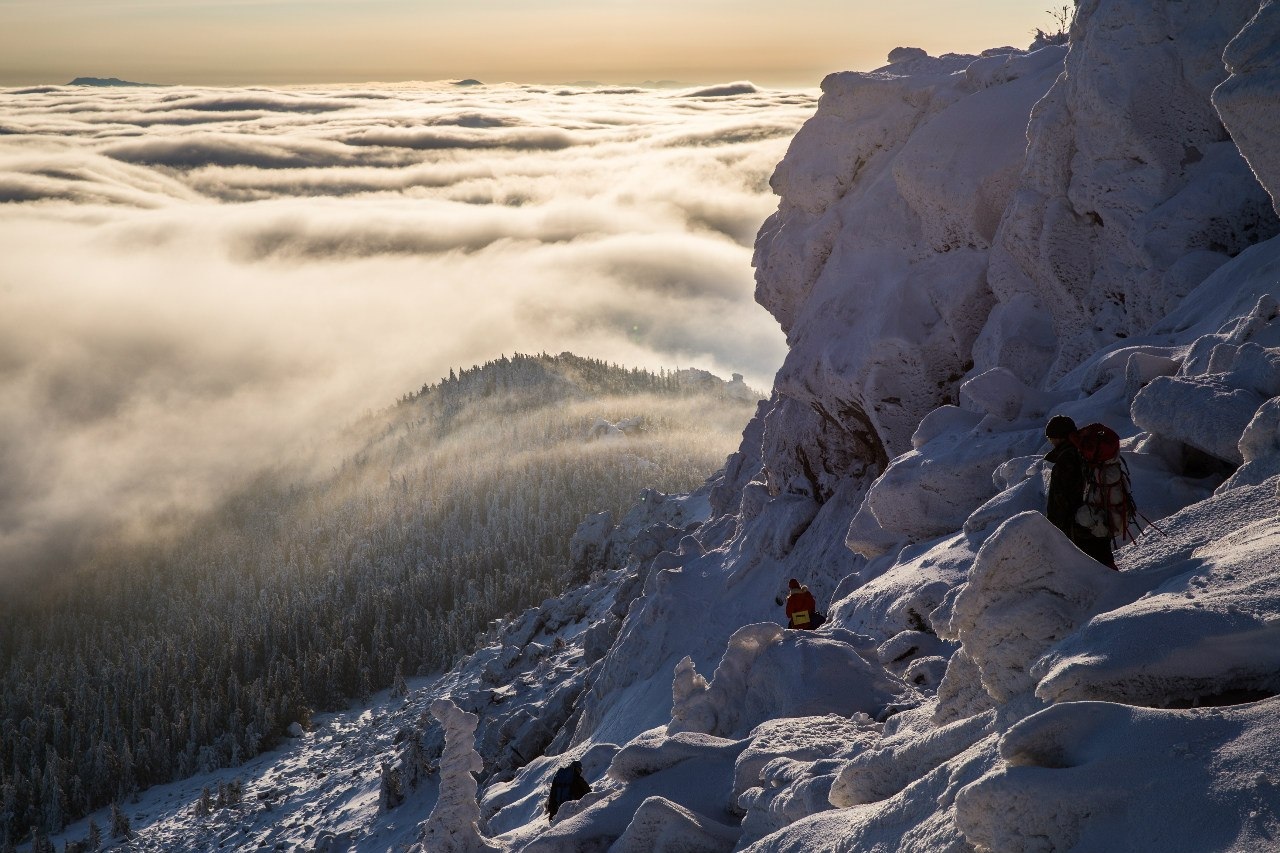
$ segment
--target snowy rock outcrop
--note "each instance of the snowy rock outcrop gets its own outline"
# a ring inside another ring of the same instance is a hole
[[[1213,103],[1236,143],[1258,179],[1271,195],[1276,209],[1280,213],[1280,152],[1276,151],[1275,140],[1280,128],[1280,108],[1276,101],[1276,93],[1280,86],[1280,8],[1273,0],[1264,0],[1254,17],[1227,46],[1223,58],[1231,74],[1213,93]]]
[[[864,436],[863,465],[902,453],[921,418],[934,407],[953,400],[960,379],[971,366],[971,349],[995,300],[986,280],[987,256],[1022,167],[1027,117],[1060,71],[1064,48],[1052,47],[1028,54],[1010,50],[982,57],[899,55],[892,65],[871,74],[839,73],[825,79],[818,112],[798,134],[772,181],[781,198],[779,210],[765,224],[756,242],[757,299],[779,319],[791,346],[774,390],[790,403],[790,415],[775,407],[776,430],[794,434],[804,411],[815,411]],[[812,459],[829,458],[821,441],[794,444]],[[767,468],[785,455],[776,451],[766,455]]]
[[[983,687],[992,698],[1003,703],[1029,691],[1036,685],[1026,668],[1059,640],[1064,639],[1083,623],[1115,574],[1081,552],[1039,512],[1023,512],[1007,522],[981,547],[966,583],[956,596],[947,635],[960,641],[969,659],[975,664]]]
[[[990,284],[1001,304],[988,321],[974,358],[979,369],[1004,365],[1030,382],[1058,378],[1104,346],[1142,332],[1169,311],[1212,270],[1252,244],[1275,234],[1278,226],[1269,200],[1226,132],[1208,96],[1227,74],[1222,62],[1223,49],[1257,10],[1257,0],[1215,0],[1192,4],[1146,4],[1116,0],[1083,0],[1077,7],[1065,72],[1031,115],[1025,167],[991,254]],[[1053,333],[1035,349],[1028,345],[1027,331],[1047,317]]]
[[[1222,712],[1150,710],[1156,706],[1251,702],[1278,693],[1275,503],[1280,461],[1280,225],[1269,197],[1273,4],[1239,0],[1186,4],[1081,0],[1068,44],[938,57],[900,47],[880,71],[829,75],[817,110],[772,178],[781,203],[756,240],[757,297],[787,331],[790,353],[736,453],[708,487],[697,523],[655,518],[622,534],[599,518],[579,532],[579,562],[623,575],[609,618],[561,637],[583,648],[584,681],[568,721],[544,755],[493,787],[485,811],[514,851],[662,849],[780,851],[1104,849],[1112,836],[1140,849],[1135,831],[1161,808],[1117,757],[1127,736],[1173,779],[1181,755],[1224,755],[1178,789],[1194,799],[1217,786],[1239,800],[1212,810],[1217,826],[1161,836],[1169,849],[1249,849],[1270,832],[1275,800],[1230,757],[1274,746],[1275,734],[1248,705]],[[1042,515],[1049,475],[1043,424],[1055,413],[1115,427],[1138,507],[1162,528],[1118,549],[1116,572],[1086,557]],[[594,790],[549,826],[536,824],[536,805],[554,762],[607,749],[611,763],[592,777]],[[777,593],[791,576],[811,586],[829,620],[818,632],[785,631]]]
[[[786,631],[775,622],[745,626],[734,633],[709,685],[695,670],[689,657],[676,667],[670,733],[695,731],[726,737],[741,737],[767,719],[840,713],[847,716],[857,712],[875,716],[908,693],[902,683],[862,659],[848,643],[796,631]]]

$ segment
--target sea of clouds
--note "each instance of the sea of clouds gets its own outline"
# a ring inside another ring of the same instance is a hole
[[[777,324],[752,301],[751,244],[759,224],[776,206],[767,179],[797,128],[814,110],[816,92],[759,90],[749,85],[677,90],[441,84],[278,89],[36,87],[0,91],[0,564],[1,571],[63,564],[100,531],[154,523],[165,511],[206,507],[246,476],[448,372],[510,352],[569,351],[629,365],[739,371],[756,387],[767,388],[785,349]]]

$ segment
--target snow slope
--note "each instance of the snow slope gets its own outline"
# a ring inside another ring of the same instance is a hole
[[[403,704],[419,716],[389,743],[361,733],[410,798],[382,813],[366,790],[356,832],[329,849],[388,850],[409,842],[382,827],[417,820],[438,836],[441,812],[427,822],[443,730],[420,715],[442,695],[478,718],[480,834],[456,849],[579,851],[1178,851],[1278,849],[1280,705],[1280,499],[1280,225],[1274,213],[1280,176],[1272,142],[1280,114],[1274,51],[1277,16],[1270,0],[1153,4],[1129,0],[1080,0],[1069,46],[932,57],[901,49],[883,70],[829,76],[817,113],[799,134],[773,180],[782,202],[756,243],[758,297],[788,332],[789,357],[725,469],[692,497],[647,496],[625,520],[588,519],[573,546],[594,581],[500,626],[477,654]],[[1109,423],[1120,432],[1139,507],[1160,526],[1117,551],[1118,573],[1083,556],[1044,517],[1044,419],[1057,413]],[[813,634],[781,630],[779,596],[789,577],[802,578],[829,609],[829,622]],[[551,773],[578,758],[594,791],[547,822],[542,808]],[[143,829],[179,848],[200,849],[193,831],[163,820]],[[475,812],[457,806],[455,832],[467,834]],[[313,823],[326,817],[319,795],[305,813]]]

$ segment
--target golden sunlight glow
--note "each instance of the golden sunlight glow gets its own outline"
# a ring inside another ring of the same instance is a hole
[[[146,82],[206,84],[303,83],[477,78],[487,82],[564,82],[584,80],[631,84],[666,78],[691,83],[744,79],[767,85],[814,86],[828,71],[876,68],[894,46],[912,45],[934,52],[974,52],[1003,44],[1027,45],[1036,26],[1049,26],[1048,15],[1024,0],[993,0],[962,4],[949,0],[921,0],[909,6],[859,0],[797,0],[787,3],[711,0],[690,3],[563,0],[532,6],[514,1],[447,5],[429,0],[246,0],[214,3],[207,0],[0,0],[0,85],[65,82],[75,76],[114,76]]]

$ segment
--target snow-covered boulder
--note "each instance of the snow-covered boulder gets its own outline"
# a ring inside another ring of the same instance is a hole
[[[851,645],[811,632],[785,630],[773,622],[745,626],[732,636],[710,684],[697,674],[688,658],[678,667],[673,688],[674,702],[668,732],[701,732],[727,737],[742,737],[760,723],[770,718],[810,716],[832,713],[850,714],[860,711],[875,716],[908,692],[900,681],[862,659]]]
[[[1033,663],[1057,641],[1067,636],[1086,620],[1114,580],[1115,573],[1081,552],[1039,512],[1024,512],[1007,521],[982,545],[967,583],[955,599],[954,608],[944,636],[960,641],[968,657],[976,664],[983,688],[993,698],[1002,703],[1033,690],[1036,682],[1029,671]]]
[[[1025,456],[1043,443],[1042,424],[1032,429],[997,431],[981,422],[972,431],[948,432],[933,438],[919,450],[914,450],[897,457],[870,488],[866,502],[882,530],[902,535],[916,541],[942,536],[961,527],[972,513],[997,493],[994,477],[997,468],[1011,458]]]
[[[989,281],[1006,312],[994,312],[975,360],[979,369],[1003,365],[1031,383],[1059,377],[1103,346],[1147,330],[1209,273],[1241,250],[1276,233],[1277,223],[1271,202],[1224,131],[1208,96],[1227,75],[1221,61],[1223,49],[1257,10],[1257,0],[1213,0],[1192,4],[1149,4],[1118,0],[1083,0],[1077,6],[1065,71],[1032,114],[1025,167],[991,252]],[[1004,340],[1023,341],[1029,312],[1050,318],[1053,335],[1037,352],[1021,344],[1005,352]]]

